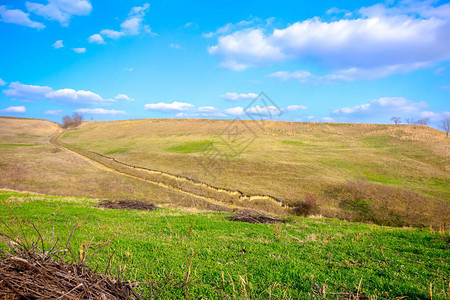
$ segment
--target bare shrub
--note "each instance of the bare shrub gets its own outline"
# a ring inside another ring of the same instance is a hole
[[[299,201],[292,205],[292,213],[298,216],[307,216],[317,212],[318,206],[316,202],[316,198],[312,195],[311,194],[307,194],[304,201]]]
[[[392,187],[359,179],[350,181],[345,183],[328,187],[325,191],[325,196],[338,201],[341,211],[339,217],[353,221],[370,222],[377,224],[392,226],[416,226],[420,227],[433,225],[446,224],[449,220],[450,206],[447,202],[420,194],[416,192]]]
[[[240,222],[253,223],[259,223],[257,224],[263,223],[267,224],[280,223],[284,223],[288,222],[288,220],[277,217],[272,217],[256,213],[250,213],[242,212],[244,213],[239,213],[228,218],[232,221]]]
[[[76,112],[74,112],[71,118],[69,115],[65,115],[62,119],[63,124],[62,125],[63,128],[68,128],[72,127],[74,128],[80,125],[83,121],[83,116],[80,114]]]
[[[132,209],[145,210],[154,210],[157,208],[154,204],[136,200],[121,200],[117,201],[104,201],[99,204],[100,207],[111,209],[132,210]]]

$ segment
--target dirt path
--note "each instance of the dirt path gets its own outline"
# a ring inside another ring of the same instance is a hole
[[[103,170],[126,176],[153,184],[191,196],[196,197],[213,204],[228,207],[226,208],[237,209],[243,208],[264,210],[273,213],[282,214],[286,214],[286,209],[283,202],[270,196],[262,195],[245,195],[239,191],[231,191],[224,189],[214,187],[202,182],[194,181],[188,178],[160,171],[127,164],[110,157],[88,150],[78,148],[68,144],[63,143],[58,139],[64,131],[59,128],[49,137],[49,142],[60,149],[68,152],[87,161],[93,165]]]

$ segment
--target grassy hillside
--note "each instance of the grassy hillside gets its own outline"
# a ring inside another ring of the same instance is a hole
[[[149,119],[111,122],[86,122],[78,129],[66,132],[60,140],[68,145],[102,154],[128,164],[165,172],[208,184],[215,187],[252,195],[268,195],[290,205],[310,194],[316,198],[322,214],[332,217],[394,225],[441,225],[450,223],[450,164],[448,154],[450,139],[446,138],[444,133],[426,126],[355,124],[300,123],[290,122],[266,122],[262,124],[248,121],[214,120],[159,120]]]
[[[97,208],[98,201],[90,198],[63,197],[0,191],[0,218],[15,229],[17,224],[14,215],[28,219],[36,224],[46,239],[51,240],[53,229],[56,237],[66,241],[74,225],[79,222],[69,246],[77,257],[90,242],[96,250],[107,241],[112,240],[111,246],[99,252],[89,263],[94,268],[98,263],[98,270],[105,270],[112,253],[111,266],[114,271],[120,265],[126,280],[141,281],[150,280],[156,290],[164,290],[159,296],[163,299],[176,298],[205,299],[230,298],[247,299],[251,298],[294,299],[338,299],[363,294],[373,299],[427,299],[432,295],[433,299],[448,299],[450,274],[449,235],[427,229],[407,229],[384,227],[360,223],[350,223],[334,219],[289,217],[290,222],[283,224],[253,224],[233,222],[228,219],[229,213],[161,208],[154,211],[121,211]],[[185,280],[190,269],[189,282],[186,289],[176,286]],[[35,233],[29,227],[24,233],[30,237]],[[6,227],[1,223],[0,231],[5,233]]]

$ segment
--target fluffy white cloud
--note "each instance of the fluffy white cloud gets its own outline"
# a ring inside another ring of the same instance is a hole
[[[286,56],[279,47],[270,43],[264,35],[261,29],[254,29],[252,30],[248,30],[238,31],[229,35],[219,37],[218,41],[218,45],[209,47],[208,52],[213,55],[218,55],[223,57],[222,66],[237,71],[242,71],[249,67],[258,65],[262,62],[272,62],[284,60]]]
[[[46,93],[46,98],[60,102],[72,104],[96,104],[104,102],[109,100],[104,100],[101,96],[95,93],[88,91],[81,90],[77,91],[72,89],[58,89],[60,90],[53,91],[47,94]]]
[[[335,120],[331,117],[322,117],[321,120],[323,122],[334,122]]]
[[[244,114],[245,112],[243,108],[241,107],[232,107],[234,108],[225,109],[225,113],[233,116],[239,116]]]
[[[252,115],[270,115],[274,114],[279,115],[280,111],[277,107],[273,106],[260,106],[256,105],[247,109],[246,112]]]
[[[131,101],[135,101],[137,100],[133,99],[128,96],[124,94],[119,94],[113,98],[116,98],[114,99],[120,100]]]
[[[2,5],[1,7],[0,5],[0,21],[7,23],[11,23],[28,27],[40,29],[45,28],[45,25],[41,23],[33,21],[29,19],[29,14],[26,13],[18,9],[7,9],[6,6]]]
[[[32,2],[26,2],[26,6],[29,11],[46,18],[50,20],[55,20],[59,22],[63,26],[68,26],[70,20],[72,16],[85,16],[89,15],[92,10],[92,6],[88,0],[48,0],[48,4],[43,4]]]
[[[13,106],[3,109],[0,110],[0,113],[26,113],[26,108],[23,106]]]
[[[45,112],[46,115],[61,116],[63,111],[64,110],[49,110]]]
[[[45,86],[27,85],[17,82],[11,82],[8,90],[4,90],[4,94],[8,96],[25,100],[30,100],[47,99],[67,104],[84,105],[93,105],[109,103],[115,100],[104,99],[99,95],[89,91],[69,89],[65,89],[53,90],[51,87]]]
[[[96,108],[92,109],[86,108],[81,108],[83,109],[78,109],[73,112],[76,112],[81,114],[96,115],[123,115],[127,113],[125,111],[115,110],[109,110],[101,108]]]
[[[91,35],[88,39],[88,42],[91,43],[101,44],[105,44],[105,42],[101,35],[99,34],[95,34]]]
[[[103,41],[103,36],[112,39],[117,39],[124,36],[137,35],[143,32],[152,33],[150,27],[144,24],[144,18],[150,7],[149,3],[145,3],[143,6],[133,7],[129,13],[128,18],[120,24],[121,29],[122,30],[118,31],[110,29],[105,29],[101,30],[99,34],[95,34],[91,37],[95,36],[99,36]],[[95,38],[98,39],[98,37]]]
[[[6,85],[6,82],[4,81],[0,78],[0,86],[2,86]]]
[[[388,119],[393,116],[397,116],[405,118],[422,117],[428,105],[426,102],[416,102],[400,97],[384,97],[382,98],[374,99],[367,103],[351,107],[345,107],[334,110],[333,115],[341,117],[345,120],[371,120],[381,118]]]
[[[37,99],[44,98],[46,94],[51,92],[54,90],[53,89],[47,86],[28,85],[22,84],[18,82],[13,82],[9,84],[9,89],[5,90],[4,89],[4,94],[10,97],[15,97],[27,100],[32,99],[32,100]]]
[[[169,103],[164,103],[162,102],[158,103],[146,104],[144,105],[144,109],[148,110],[152,110],[164,112],[186,111],[192,110],[196,107],[195,106],[189,103],[177,102],[176,100],[175,102]]]
[[[86,52],[86,48],[73,48],[72,50],[77,53],[85,53]]]
[[[303,110],[307,110],[307,107],[303,105],[289,105],[291,106],[287,106],[284,110],[289,112],[292,111]]]
[[[64,47],[63,42],[63,40],[57,40],[52,46],[56,49],[58,49]]]
[[[290,80],[295,80],[301,82],[305,82],[310,78],[313,76],[310,72],[302,70],[296,70],[298,71],[290,72],[284,71],[280,71],[267,75],[270,77],[276,77],[281,79],[285,81]]]
[[[100,31],[100,34],[111,39],[117,39],[123,36],[125,34],[122,32],[109,29],[105,29]]]
[[[350,82],[358,80],[371,80],[386,77],[392,74],[404,74],[412,71],[430,66],[430,63],[415,63],[411,64],[403,64],[393,65],[371,68],[355,68],[341,69],[325,75],[316,75],[304,70],[299,70],[291,72],[284,71],[280,71],[267,75],[270,77],[274,77],[279,78],[284,81],[297,81],[301,83],[311,82],[317,84],[339,82]]]
[[[243,93],[228,92],[220,96],[220,97],[231,101],[250,100],[254,99],[258,97],[258,94],[254,93]]]
[[[320,63],[320,65],[333,70],[355,70],[361,74],[368,70],[386,75],[400,72],[413,70],[418,67],[449,59],[450,55],[450,5],[431,6],[429,0],[427,6],[420,6],[420,1],[404,1],[396,7],[386,7],[382,4],[360,10],[358,18],[349,19],[345,18],[335,21],[327,22],[317,18],[297,22],[284,28],[274,30],[267,33],[260,28],[247,29],[238,31],[219,37],[217,45],[208,48],[209,53],[220,57],[222,66],[236,70],[242,70],[246,68],[280,61],[293,60],[306,60]]]

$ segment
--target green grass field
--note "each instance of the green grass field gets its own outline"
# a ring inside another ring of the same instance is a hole
[[[34,222],[45,237],[50,241],[54,225],[55,238],[61,238],[65,242],[75,224],[79,224],[70,243],[71,248],[78,256],[93,237],[94,249],[111,239],[111,245],[98,253],[88,264],[104,271],[111,254],[113,270],[120,265],[125,274],[125,279],[140,281],[151,280],[155,288],[165,289],[159,297],[163,299],[187,298],[192,299],[259,299],[263,298],[280,299],[340,299],[358,291],[373,299],[428,299],[448,299],[450,274],[449,235],[426,229],[404,229],[341,221],[334,219],[289,217],[290,222],[285,224],[253,224],[234,222],[227,219],[230,213],[162,208],[152,211],[124,211],[97,208],[98,200],[87,198],[49,196],[0,190],[0,213],[2,220],[12,227],[16,226],[14,215]],[[173,282],[185,282],[191,258],[190,283],[186,289],[178,288],[171,283],[164,285],[164,279],[171,277]],[[320,294],[316,286],[326,287],[324,294]],[[26,234],[31,237],[36,234],[28,227]],[[5,232],[5,225],[0,225],[0,231]]]

